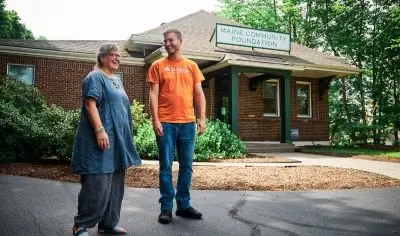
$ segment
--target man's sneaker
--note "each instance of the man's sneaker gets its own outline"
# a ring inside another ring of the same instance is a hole
[[[161,210],[161,212],[158,219],[158,222],[163,224],[167,224],[171,222],[172,218],[172,211],[170,210]]]
[[[176,210],[176,215],[179,216],[187,218],[196,219],[201,219],[202,217],[202,213],[198,212],[198,211],[191,207],[184,209],[180,209]]]

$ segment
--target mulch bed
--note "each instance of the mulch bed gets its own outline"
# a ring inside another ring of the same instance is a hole
[[[286,168],[282,167],[223,167],[201,166],[194,166],[192,189],[199,190],[223,190],[246,191],[296,191],[317,190],[340,189],[369,188],[392,187],[400,187],[400,180],[391,178],[381,175],[357,170],[325,167],[314,167],[310,166]],[[75,174],[71,174],[69,165],[65,164],[38,164],[16,163],[12,165],[0,165],[0,174],[7,174],[25,176],[71,182],[79,182],[79,176]],[[126,177],[126,185],[130,187],[147,188],[158,188],[158,165],[143,165],[139,167],[128,169]],[[176,164],[173,169],[173,175],[175,185],[178,169]]]

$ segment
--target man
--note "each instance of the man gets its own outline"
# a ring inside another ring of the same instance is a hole
[[[176,215],[183,217],[195,219],[200,219],[203,215],[190,206],[190,187],[192,179],[192,163],[195,146],[196,130],[196,119],[193,106],[193,100],[195,100],[201,117],[197,123],[197,129],[198,135],[202,135],[206,129],[206,100],[200,83],[205,79],[196,63],[182,56],[180,50],[182,43],[182,35],[180,31],[175,29],[169,29],[164,34],[164,46],[169,56],[160,59],[154,62],[149,69],[148,77],[148,81],[150,85],[150,106],[153,126],[156,136],[159,153],[159,184],[161,197],[159,201],[161,204],[161,212],[158,219],[160,223],[166,224],[171,222],[174,196],[177,204]],[[176,195],[174,189],[172,178],[172,166],[174,158],[175,148],[177,152],[179,164],[179,171]]]

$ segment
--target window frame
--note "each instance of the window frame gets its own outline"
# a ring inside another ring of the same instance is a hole
[[[120,78],[121,82],[123,82],[123,72],[118,71],[113,73],[114,74],[120,74],[121,75]]]
[[[280,83],[279,79],[267,79],[269,80],[264,80],[263,83],[262,92],[263,92],[262,96],[263,102],[263,107],[264,105],[264,98],[265,100],[264,93],[264,83],[268,83],[272,82],[277,84],[277,100],[276,104],[277,108],[277,113],[265,113],[263,109],[263,116],[266,117],[280,117]],[[264,107],[263,108],[264,110]]]
[[[35,72],[36,74],[35,65],[29,64],[12,63],[7,63],[7,76],[12,77],[9,75],[10,67],[11,66],[22,66],[31,67],[33,68],[32,73],[32,85],[26,84],[27,85],[31,86],[35,86],[36,79]]]
[[[311,82],[303,81],[296,81],[296,114],[298,118],[312,118],[312,113],[313,115],[312,108],[312,86]],[[309,103],[309,113],[308,115],[302,114],[298,114],[298,106],[297,102],[298,94],[298,90],[297,85],[299,84],[304,85],[308,85],[309,91],[309,97],[308,95]]]

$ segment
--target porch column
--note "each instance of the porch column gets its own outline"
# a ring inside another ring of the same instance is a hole
[[[232,66],[231,73],[231,82],[229,87],[230,91],[231,103],[231,117],[232,131],[235,135],[239,135],[238,115],[238,111],[239,83],[239,73],[237,68],[233,67]]]
[[[291,84],[291,72],[287,72],[281,77],[280,82],[281,86],[280,87],[280,100],[281,98],[280,105],[281,127],[281,143],[292,143],[291,138]]]

